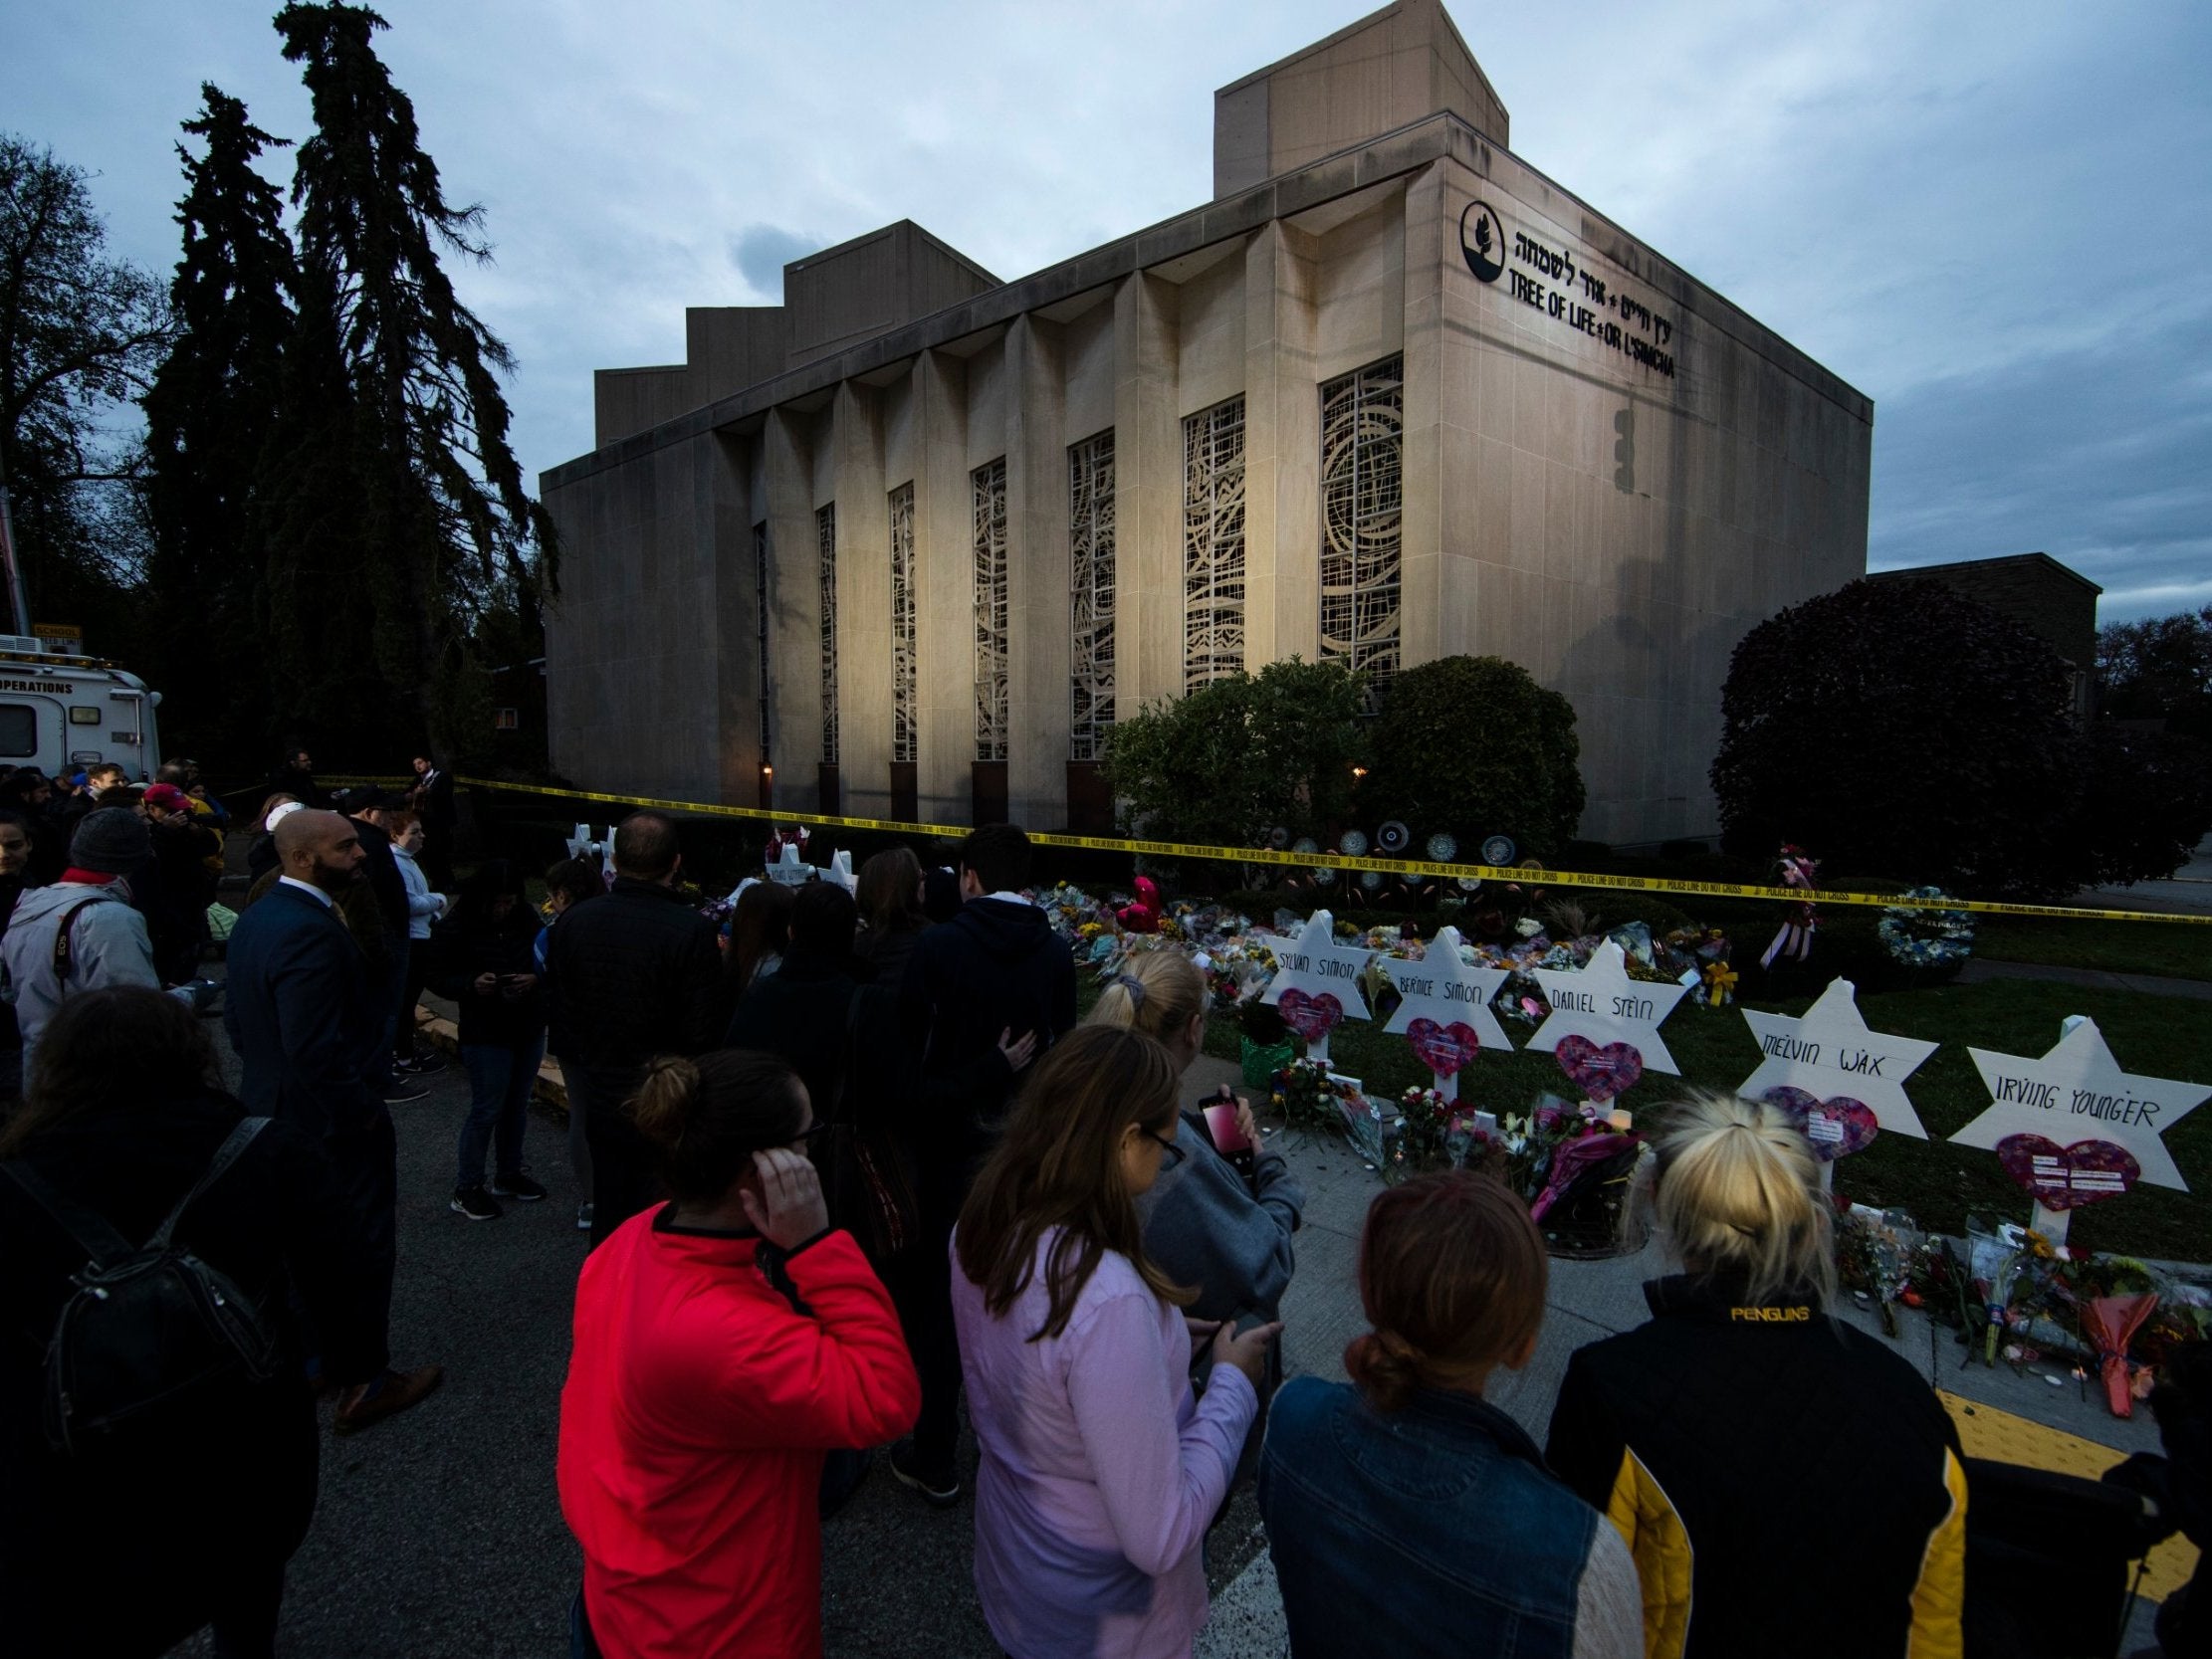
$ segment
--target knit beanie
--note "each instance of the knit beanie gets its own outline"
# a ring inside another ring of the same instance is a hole
[[[70,865],[93,873],[120,875],[128,873],[150,855],[150,839],[146,822],[136,811],[124,808],[103,808],[86,815],[71,841]]]

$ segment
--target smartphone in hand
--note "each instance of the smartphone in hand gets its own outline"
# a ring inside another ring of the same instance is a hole
[[[1223,1085],[1217,1097],[1203,1108],[1203,1118],[1209,1138],[1216,1149],[1223,1155],[1248,1179],[1255,1170],[1256,1149],[1239,1129],[1234,1098],[1227,1085]]]

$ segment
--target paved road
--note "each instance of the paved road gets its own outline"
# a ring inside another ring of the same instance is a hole
[[[424,1405],[353,1440],[327,1440],[316,1525],[293,1564],[279,1651],[289,1659],[502,1659],[565,1654],[565,1611],[580,1565],[556,1504],[554,1457],[573,1282],[584,1253],[559,1127],[534,1117],[526,1157],[553,1197],[475,1225],[446,1209],[466,1089],[456,1069],[437,1075],[427,1100],[397,1109],[401,1198],[393,1344],[397,1362],[443,1361],[448,1380]],[[970,1581],[972,1508],[933,1513],[878,1472],[824,1534],[825,1644],[834,1659],[926,1658],[994,1654]],[[1286,1135],[1281,1145],[1310,1188],[1297,1277],[1284,1308],[1289,1368],[1340,1378],[1342,1346],[1362,1329],[1353,1282],[1359,1228],[1377,1179],[1339,1142]],[[1494,1387],[1492,1397],[1541,1439],[1564,1364],[1575,1348],[1644,1320],[1640,1283],[1663,1268],[1651,1256],[1554,1265],[1545,1334],[1533,1364]],[[1209,1659],[1284,1652],[1280,1609],[1249,1495],[1234,1503],[1208,1543],[1217,1612],[1199,1649]],[[1910,1327],[1904,1345],[1940,1386],[2125,1450],[2156,1445],[2146,1414],[2122,1424],[2030,1376],[1957,1366],[1957,1351],[1926,1326]],[[1201,1059],[1189,1081],[1199,1094],[1232,1075],[1225,1063]],[[198,1659],[209,1651],[203,1636],[176,1651]]]

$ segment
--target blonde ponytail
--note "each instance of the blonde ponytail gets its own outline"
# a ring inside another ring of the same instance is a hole
[[[1747,1302],[1757,1304],[1791,1292],[1808,1293],[1825,1303],[1835,1292],[1831,1210],[1818,1188],[1818,1165],[1805,1135],[1776,1106],[1718,1093],[1694,1092],[1665,1111],[1664,1128],[1657,1140],[1655,1214],[1672,1249],[1690,1272],[1741,1278]]]
[[[1209,995],[1205,974],[1179,950],[1164,948],[1139,953],[1105,986],[1085,1023],[1132,1029],[1170,1045],[1180,1041],[1191,1021],[1205,1012]]]

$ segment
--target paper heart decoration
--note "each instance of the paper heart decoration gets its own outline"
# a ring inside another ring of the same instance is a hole
[[[2124,1147],[2105,1141],[2082,1141],[2063,1147],[2039,1134],[2006,1136],[1995,1147],[2005,1171],[2047,1209],[2062,1211],[2126,1193],[2140,1175],[2139,1161]]]
[[[1293,987],[1282,992],[1277,1004],[1279,1014],[1290,1029],[1309,1042],[1321,1040],[1343,1018],[1343,1004],[1333,993],[1325,992],[1315,995]]]
[[[1554,1051],[1556,1060],[1568,1080],[1592,1102],[1607,1103],[1635,1086],[1640,1080],[1644,1071],[1641,1051],[1627,1042],[1616,1042],[1601,1047],[1577,1033],[1560,1038]]]
[[[1438,1076],[1452,1077],[1473,1059],[1479,1048],[1477,1033],[1469,1026],[1457,1020],[1445,1025],[1422,1016],[1409,1022],[1407,1035],[1417,1057]]]
[[[1809,1092],[1792,1086],[1780,1086],[1767,1090],[1761,1098],[1785,1111],[1807,1136],[1814,1155],[1823,1162],[1832,1161],[1865,1149],[1879,1136],[1879,1118],[1868,1105],[1849,1097],[1836,1097],[1824,1102]]]

